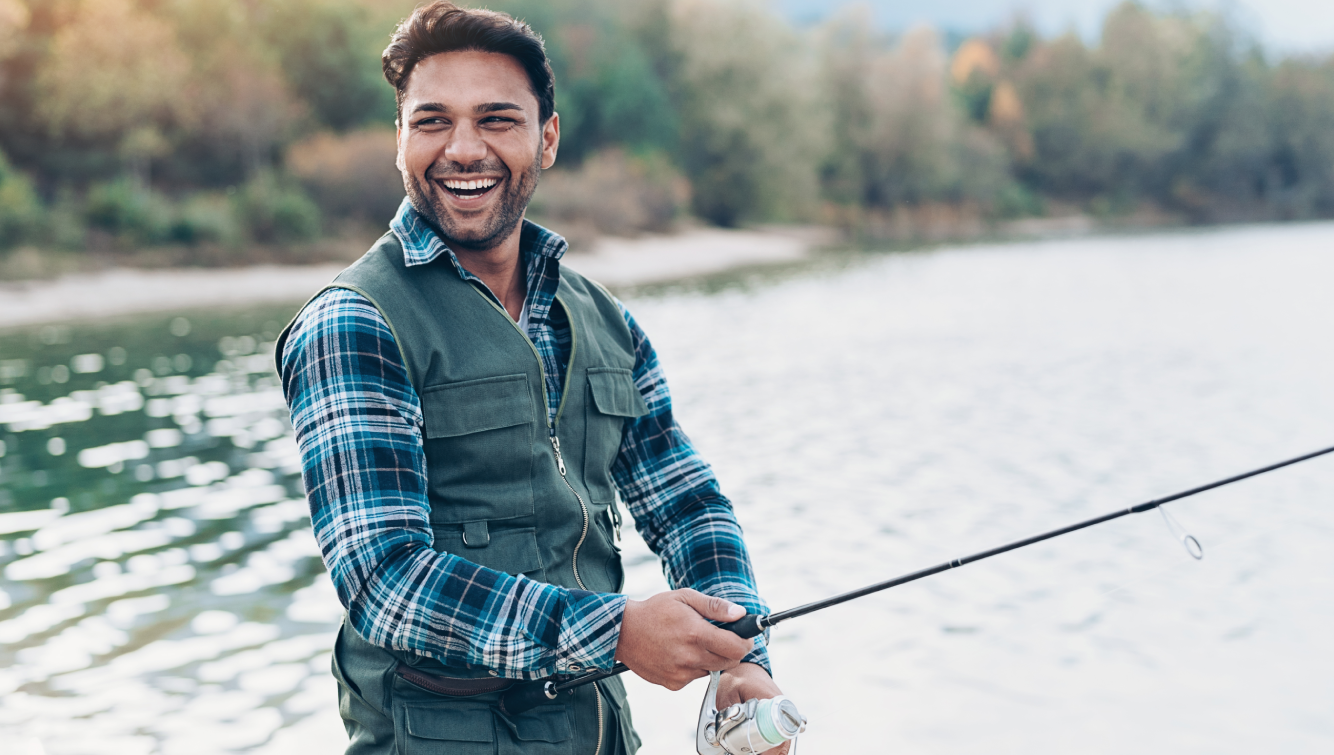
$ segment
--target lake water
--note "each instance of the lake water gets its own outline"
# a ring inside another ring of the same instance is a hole
[[[664,360],[683,425],[714,465],[746,531],[764,595],[779,610],[1334,443],[1334,225],[1318,224],[984,246],[889,255],[830,257],[789,273],[627,296]],[[8,753],[318,753],[342,747],[327,657],[340,610],[318,558],[300,489],[297,456],[270,356],[272,338],[295,306],[240,312],[186,313],[0,332],[0,740]],[[1190,559],[1157,513],[1130,517],[781,625],[772,632],[776,678],[812,722],[796,751],[937,753],[1334,752],[1334,459],[1321,459],[1171,505],[1172,514],[1205,546],[1204,561]],[[674,693],[629,680],[645,755],[690,752],[702,684]],[[633,537],[627,548],[628,593],[640,598],[664,587],[654,558]]]

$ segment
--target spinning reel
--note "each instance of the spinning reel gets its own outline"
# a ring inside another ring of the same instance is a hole
[[[801,715],[793,701],[784,696],[761,700],[753,699],[733,705],[721,711],[717,709],[717,691],[721,672],[713,671],[703,702],[697,727],[696,746],[699,755],[756,755],[794,739],[806,729],[807,719]]]

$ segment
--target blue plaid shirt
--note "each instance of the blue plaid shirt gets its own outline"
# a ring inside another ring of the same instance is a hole
[[[480,567],[459,556],[432,550],[421,406],[386,321],[367,299],[351,291],[333,288],[318,295],[298,316],[288,337],[280,372],[303,462],[303,473],[316,540],[351,626],[373,644],[433,657],[447,664],[486,667],[505,677],[533,679],[568,670],[572,665],[605,670],[612,667],[626,598],[622,595],[576,591]],[[650,411],[629,424],[612,470],[614,480],[644,540],[661,559],[669,583],[729,599],[753,613],[764,613],[739,525],[712,472],[674,420],[666,381],[647,337],[622,304],[621,310],[632,333],[636,359],[632,376]],[[520,239],[526,273],[528,335],[542,358],[551,411],[560,405],[571,332],[560,308],[553,309],[565,239],[526,221]],[[495,299],[481,280],[468,272],[406,199],[390,226],[403,246],[408,267],[424,265],[445,254],[461,277]],[[746,660],[769,667],[762,637]]]

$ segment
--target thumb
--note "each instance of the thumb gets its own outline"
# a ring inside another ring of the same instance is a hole
[[[746,615],[746,610],[741,606],[722,598],[703,594],[691,589],[684,589],[678,591],[682,601],[692,608],[704,618],[709,620],[726,622],[738,620]]]

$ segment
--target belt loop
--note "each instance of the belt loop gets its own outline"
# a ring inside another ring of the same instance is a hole
[[[486,520],[485,521],[469,522],[464,524],[463,539],[465,546],[472,548],[477,548],[486,547],[490,541],[490,536]]]

